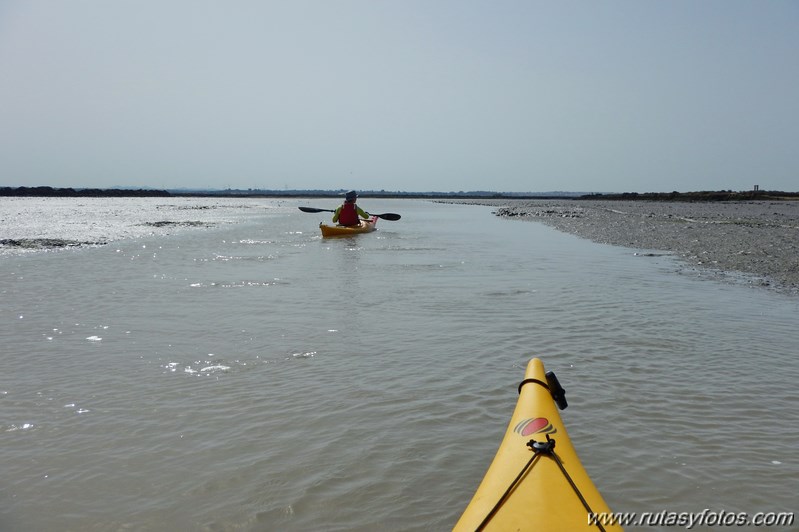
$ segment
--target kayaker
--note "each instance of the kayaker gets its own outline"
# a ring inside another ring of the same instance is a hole
[[[337,208],[332,218],[332,222],[345,226],[355,226],[360,224],[360,218],[368,219],[370,215],[356,205],[357,194],[354,190],[346,193],[345,198],[345,202]]]

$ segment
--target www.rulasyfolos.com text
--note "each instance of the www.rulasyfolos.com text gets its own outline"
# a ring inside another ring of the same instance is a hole
[[[792,526],[795,521],[795,512],[761,512],[751,513],[747,512],[715,511],[705,509],[698,512],[682,512],[668,511],[632,513],[623,512],[601,513],[588,513],[588,525],[600,524],[604,526],[616,525],[627,526],[666,526],[681,527],[689,530],[698,526],[731,527],[752,526],[759,527]]]

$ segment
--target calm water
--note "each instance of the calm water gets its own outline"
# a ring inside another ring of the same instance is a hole
[[[380,221],[378,233],[323,241],[316,226],[325,216],[300,213],[297,204],[333,209],[331,200],[285,202],[263,200],[264,210],[251,209],[234,224],[117,241],[102,247],[0,257],[0,339],[2,343],[0,531],[127,530],[363,530],[449,530],[459,516],[489,464],[508,422],[527,360],[537,354],[565,386],[570,405],[563,415],[580,457],[615,511],[796,511],[799,488],[799,299],[710,280],[685,272],[669,257],[636,257],[633,250],[594,244],[535,223],[495,218],[489,208],[410,201],[361,201],[372,212],[401,212],[401,222]]]

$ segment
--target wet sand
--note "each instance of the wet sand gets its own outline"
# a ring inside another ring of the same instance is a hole
[[[496,215],[541,222],[558,229],[593,241],[643,250],[657,250],[669,252],[679,257],[691,268],[760,286],[799,295],[799,201],[712,202],[665,202],[586,200],[497,200],[479,203],[497,205]]]

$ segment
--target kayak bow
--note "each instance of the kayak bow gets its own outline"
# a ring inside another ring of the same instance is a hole
[[[515,531],[622,531],[619,525],[591,519],[593,515],[610,516],[610,510],[580,462],[555,405],[567,407],[563,390],[552,372],[546,373],[542,361],[534,357],[528,364],[525,377],[519,387],[520,395],[505,435],[493,460],[474,496],[454,528],[455,532],[480,530]]]

